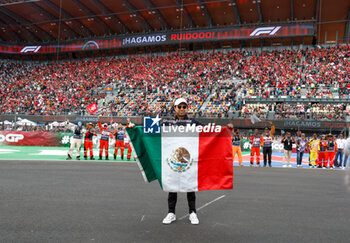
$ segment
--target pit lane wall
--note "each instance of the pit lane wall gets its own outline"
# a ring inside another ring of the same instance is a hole
[[[0,145],[34,146],[69,146],[73,135],[72,133],[37,132],[5,131],[0,131]],[[329,133],[330,132],[348,132],[350,123],[343,121],[291,120],[274,120],[273,123],[277,129],[288,131],[303,131]],[[10,115],[2,114],[0,117],[0,121],[4,121],[7,120],[13,122],[17,121],[19,117],[33,121],[44,126],[55,121],[62,122],[68,119],[75,124],[80,121],[85,124],[91,122],[96,124],[99,119],[95,116],[46,116],[18,115]],[[266,126],[268,126],[269,121],[264,121],[253,124],[250,119],[236,119],[214,118],[195,118],[203,124],[214,123],[218,125],[226,125],[231,122],[236,128],[245,129],[252,129],[257,128],[261,130]],[[101,123],[109,122],[127,124],[127,117],[100,117]],[[273,152],[283,152],[283,146],[278,139],[273,142]],[[250,151],[250,144],[248,140],[242,140],[242,151]],[[133,122],[138,125],[142,125],[143,117],[137,116],[139,117],[130,117]],[[99,146],[99,136],[95,136],[93,139],[94,146]],[[111,138],[110,142],[110,146],[114,146],[115,141]]]
[[[69,147],[71,142],[73,138],[73,133],[65,133],[43,132],[31,132],[9,131],[0,131],[0,145],[26,146],[34,146],[57,147]],[[99,147],[100,135],[98,135],[93,137],[93,143],[94,147]],[[110,138],[109,145],[111,146],[115,146],[115,140]]]
[[[350,122],[330,120],[305,120],[279,119],[277,120],[272,120],[273,124],[275,125],[276,129],[293,130],[316,131],[326,131],[330,132],[335,131],[341,131],[350,127]],[[20,115],[0,114],[0,121],[4,121],[7,120],[12,122],[17,121],[19,117],[25,119],[41,124],[47,124],[55,121],[60,122],[66,121],[68,119],[75,124],[80,121],[83,123],[91,122],[96,124],[98,121],[98,116],[80,116],[76,115],[58,116],[47,116],[25,115]],[[194,118],[204,124],[213,123],[220,125],[226,125],[231,122],[235,127],[243,129],[250,129],[255,128],[262,129],[269,124],[269,120],[266,120],[253,124],[250,119],[239,119],[217,118]],[[127,117],[100,117],[101,123],[108,123],[113,122],[125,124],[127,123]],[[143,116],[138,116],[136,117],[130,117],[133,122],[138,125],[142,125],[143,121]]]
[[[61,136],[57,133],[47,132],[31,132],[11,131],[1,131],[0,134],[0,145],[7,145],[28,146],[45,146],[54,147],[61,146],[60,137]]]
[[[73,133],[64,133],[42,132],[31,132],[9,131],[0,131],[0,145],[28,146],[35,146],[58,147],[69,147],[73,137]],[[283,145],[280,138],[274,140],[272,146],[273,152],[283,152]],[[241,139],[241,145],[242,151],[246,152],[250,152],[251,148],[250,140],[246,139]],[[93,137],[93,143],[94,147],[99,147],[100,135],[98,135]],[[110,138],[109,143],[110,148],[115,146],[115,140]]]

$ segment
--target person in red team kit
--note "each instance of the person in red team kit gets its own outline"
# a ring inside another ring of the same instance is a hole
[[[87,130],[85,135],[84,144],[84,155],[85,161],[87,158],[88,150],[90,150],[90,159],[92,160],[96,159],[93,156],[93,140],[92,142],[93,136],[97,136],[96,133],[93,132],[93,127],[95,126],[91,123],[88,123],[87,126]]]
[[[329,167],[330,169],[334,169],[334,167],[335,155],[338,149],[337,147],[337,143],[336,143],[333,135],[332,134],[328,134],[327,137],[326,147],[325,158],[325,167],[327,167],[329,160]]]
[[[252,135],[250,141],[251,145],[251,149],[250,162],[252,167],[254,163],[254,157],[256,160],[256,165],[259,166],[260,166],[260,152],[261,142],[261,138],[259,134],[259,130],[257,129],[256,128],[253,137]]]
[[[99,160],[102,160],[103,150],[104,148],[105,152],[105,159],[108,160],[108,154],[109,138],[112,137],[112,134],[109,129],[107,123],[104,123],[102,127],[100,120],[98,123],[98,124],[101,131],[100,148],[99,156]]]
[[[131,159],[131,155],[132,151],[130,138],[128,136],[126,132],[125,137],[125,147],[128,151],[127,156],[127,160],[130,160]],[[130,118],[127,118],[128,124],[126,125],[126,129],[127,128],[133,124],[133,123]]]
[[[319,144],[318,150],[317,159],[318,168],[325,168],[323,169],[327,168],[325,166],[325,156],[326,146],[326,142],[327,142],[324,135],[323,135],[321,140]]]
[[[115,136],[115,140],[116,140],[115,144],[115,148],[114,159],[116,159],[119,148],[120,148],[121,154],[121,158],[123,161],[124,157],[124,140],[125,132],[122,125],[123,124],[119,124],[117,130],[115,130],[113,135]]]
[[[131,158],[132,149],[130,144],[130,140],[126,134],[125,136],[125,150],[126,148],[128,152],[127,153],[127,160],[130,160]]]

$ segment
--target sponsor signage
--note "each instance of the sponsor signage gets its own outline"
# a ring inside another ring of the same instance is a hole
[[[320,128],[321,126],[321,122],[317,121],[304,121],[296,120],[293,120],[289,121],[285,121],[284,123],[284,127],[288,128],[289,127],[301,127],[306,128],[304,127],[311,128]]]
[[[0,53],[21,54],[40,54],[62,52],[69,52],[93,50],[104,49],[127,48],[142,46],[161,45],[165,45],[211,41],[237,40],[248,39],[275,38],[303,36],[312,36],[315,32],[315,26],[311,24],[302,24],[298,25],[289,25],[281,26],[277,25],[273,26],[257,27],[235,27],[227,28],[172,32],[147,34],[136,34],[119,36],[109,39],[96,39],[85,41],[78,41],[57,45],[26,46],[16,45],[0,44]]]
[[[20,52],[23,53],[31,52],[36,53],[40,50],[41,46],[26,46],[22,48]]]
[[[9,131],[0,131],[0,145],[7,145],[28,146],[60,146],[59,136],[57,133],[47,132],[31,132]]]
[[[13,143],[17,143],[19,140],[23,140],[24,137],[23,134],[12,134],[11,133],[4,135],[5,134],[0,134],[0,143],[3,142]]]
[[[275,35],[280,28],[281,28],[281,26],[277,26],[275,27],[264,27],[256,28],[250,35],[251,37],[258,36],[265,34],[267,34],[271,36]]]

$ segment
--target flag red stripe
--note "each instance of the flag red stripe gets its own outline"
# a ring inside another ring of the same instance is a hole
[[[221,133],[200,133],[199,136],[198,180],[198,191],[207,190],[233,189],[233,167],[231,134],[230,130],[226,127],[222,127]]]

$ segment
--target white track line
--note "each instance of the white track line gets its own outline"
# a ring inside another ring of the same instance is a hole
[[[227,195],[223,195],[205,204],[197,209],[197,211],[199,211],[209,205],[225,197]],[[185,218],[189,216],[189,214],[187,214],[185,215],[180,218],[179,219],[179,220],[183,220]]]
[[[145,216],[144,214],[141,218],[140,222],[142,222],[144,220]]]

